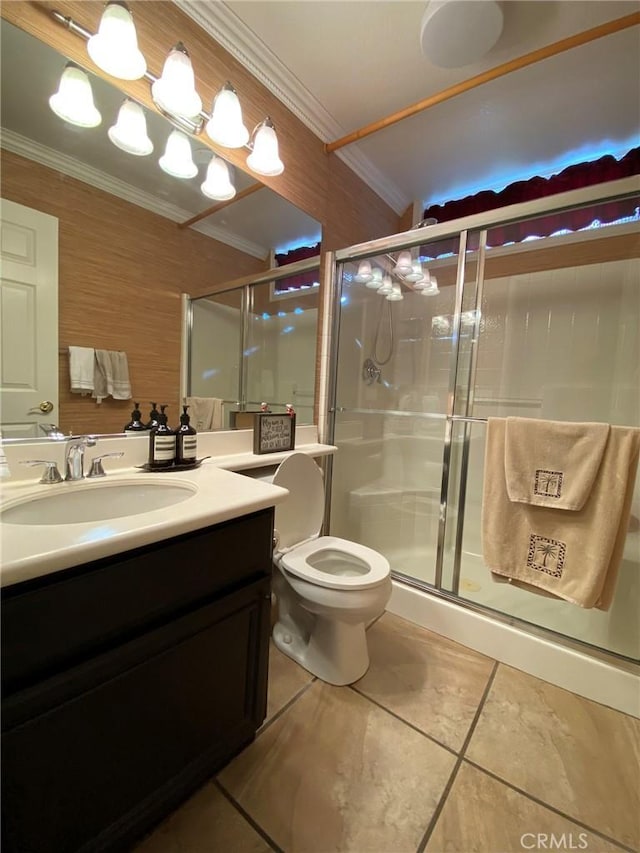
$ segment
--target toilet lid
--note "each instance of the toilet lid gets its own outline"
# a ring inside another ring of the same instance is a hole
[[[290,494],[286,500],[276,506],[275,517],[275,527],[280,536],[279,548],[290,548],[312,537],[319,535],[324,515],[324,487],[322,473],[311,457],[301,453],[294,453],[283,461],[278,468],[273,478],[272,483],[288,490]]]

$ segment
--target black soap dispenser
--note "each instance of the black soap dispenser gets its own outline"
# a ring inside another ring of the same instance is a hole
[[[124,432],[131,433],[137,433],[145,431],[147,428],[141,420],[141,414],[138,402],[134,402],[134,408],[131,414],[131,420],[124,426]]]
[[[158,426],[159,422],[159,413],[157,410],[157,403],[151,401],[151,409],[149,417],[150,418],[146,425],[146,429],[152,429]]]
[[[197,434],[195,428],[190,425],[190,417],[188,413],[188,405],[183,405],[183,412],[180,416],[180,425],[176,431],[176,464],[182,465],[195,464],[197,457]]]
[[[164,411],[166,406],[162,404],[160,413],[158,415],[158,424],[151,429],[149,441],[149,459],[148,466],[152,469],[162,469],[170,467],[174,464],[176,452],[176,433],[167,426],[167,416]]]

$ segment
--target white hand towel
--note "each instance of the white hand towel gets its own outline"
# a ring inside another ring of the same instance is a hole
[[[70,386],[71,392],[86,395],[92,392],[94,388],[94,374],[95,352],[94,348],[69,346],[69,356]]]
[[[95,350],[94,396],[98,402],[110,395],[115,399],[124,400],[131,399],[131,387],[129,378],[127,357],[125,352],[117,351]]]

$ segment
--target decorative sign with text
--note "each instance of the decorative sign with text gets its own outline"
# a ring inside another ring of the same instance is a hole
[[[254,428],[254,445],[253,450],[254,454],[262,454],[294,450],[295,445],[295,430],[296,416],[287,414],[260,413],[255,415]]]

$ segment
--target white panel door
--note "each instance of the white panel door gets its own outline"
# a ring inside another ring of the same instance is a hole
[[[40,423],[58,423],[58,220],[54,217],[4,199],[0,199],[0,429],[4,438],[43,436],[38,428]]]

